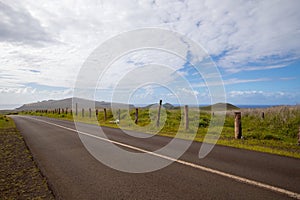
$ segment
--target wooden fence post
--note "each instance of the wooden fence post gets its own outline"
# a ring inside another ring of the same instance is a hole
[[[91,108],[89,108],[89,118],[91,118]]]
[[[121,112],[119,108],[118,113],[118,120],[120,124],[120,116]]]
[[[78,113],[78,104],[76,102],[75,107],[75,114],[77,117]]]
[[[162,100],[160,100],[159,103],[158,113],[157,122],[156,126],[159,127],[160,123],[160,114],[161,110]]]
[[[135,124],[139,123],[138,122],[138,108],[136,108],[135,117]]]
[[[98,119],[98,109],[96,109],[95,113],[96,111],[96,116]]]
[[[108,120],[107,119],[107,115],[106,108],[104,108],[104,121]]]
[[[82,117],[84,117],[84,108],[82,108]]]
[[[242,135],[242,131],[241,116],[241,112],[234,112],[235,114],[235,139],[241,139]]]
[[[185,130],[188,130],[189,128],[189,122],[188,109],[188,105],[185,105],[184,107],[184,111],[185,125]]]
[[[265,117],[265,113],[263,111],[261,116],[263,120]]]
[[[65,109],[65,114],[68,114],[68,108]]]
[[[60,114],[60,108],[58,108],[58,114]]]

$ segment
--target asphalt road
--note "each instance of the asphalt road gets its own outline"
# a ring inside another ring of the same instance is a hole
[[[12,116],[18,129],[23,136],[42,172],[46,177],[57,199],[186,199],[291,199],[291,195],[300,200],[300,160],[291,158],[220,146],[215,146],[212,152],[202,160],[197,157],[202,143],[194,142],[186,152],[181,156],[179,160],[164,168],[153,172],[136,174],[123,172],[107,167],[92,156],[83,145],[77,133],[74,131],[75,127],[73,122],[59,120],[40,117]],[[102,128],[110,140],[149,151],[158,149],[170,142],[170,138],[158,136],[145,139],[136,138],[129,136],[118,129],[108,128]],[[86,125],[89,134],[96,135],[94,125]],[[123,146],[127,151],[137,151]],[[90,137],[94,140],[105,143],[96,138]],[[159,157],[156,159],[165,159]]]

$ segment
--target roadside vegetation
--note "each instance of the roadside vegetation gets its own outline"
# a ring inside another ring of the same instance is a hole
[[[24,141],[22,137],[15,127],[13,120],[3,115],[0,115],[0,199],[54,199],[53,195],[48,188],[46,180],[41,174],[39,170],[35,164],[29,151],[26,146]]]
[[[242,113],[242,128],[243,136],[241,140],[234,139],[234,111],[236,108],[232,107],[227,111],[224,125],[219,139],[217,144],[228,146],[264,152],[293,157],[300,158],[300,146],[297,145],[300,122],[300,105],[296,106],[280,106],[261,109],[239,109]],[[140,108],[138,112],[138,124],[134,124],[135,116],[135,108],[129,112],[125,110],[120,110],[120,123],[115,123],[119,115],[116,111],[107,110],[105,121],[103,109],[100,109],[96,120],[94,111],[89,119],[89,113],[86,112],[83,118],[80,112],[76,118],[76,121],[98,124],[105,126],[145,132],[153,134],[157,133],[165,136],[174,137],[178,131],[177,137],[188,139],[193,139],[202,142],[208,130],[210,123],[218,119],[218,115],[211,112],[209,107],[201,108],[200,116],[199,118],[196,109],[189,108],[189,122],[190,126],[188,130],[185,129],[183,120],[184,118],[180,108],[166,109],[163,108],[161,114],[161,123],[159,128],[156,127],[157,111],[157,107],[153,106],[149,108]],[[45,116],[62,119],[73,120],[73,115],[69,113],[60,113],[24,112],[21,114]],[[197,132],[195,138],[190,136],[193,131]]]

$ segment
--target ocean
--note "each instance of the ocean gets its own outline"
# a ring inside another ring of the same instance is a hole
[[[276,106],[280,106],[278,105],[236,105],[237,107],[242,108],[267,108]]]
[[[266,108],[276,106],[280,106],[278,105],[248,105],[242,104],[244,105],[234,105],[240,108]],[[144,107],[150,105],[148,104],[138,104],[134,106],[138,107]],[[202,107],[209,106],[209,104],[201,104],[198,106]],[[195,105],[188,105],[191,107],[198,107]],[[181,106],[177,104],[172,104],[172,105],[178,107],[176,106]]]

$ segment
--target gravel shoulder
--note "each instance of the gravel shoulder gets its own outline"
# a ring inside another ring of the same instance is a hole
[[[5,116],[0,115],[0,199],[54,199],[53,195],[47,184],[46,178],[42,175],[35,162],[31,154],[24,141],[22,136],[15,127],[13,121],[9,118]]]

